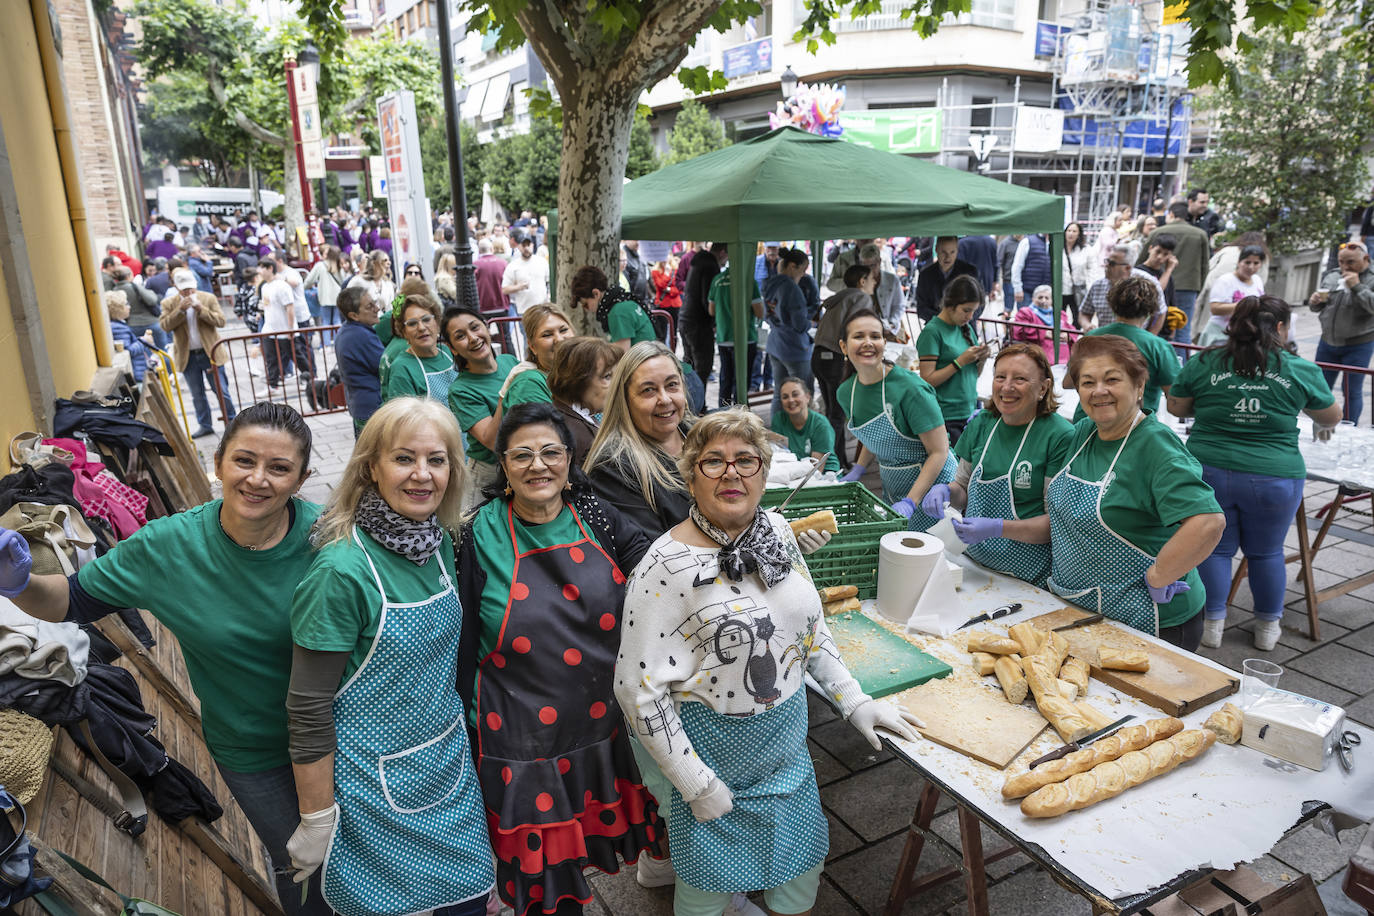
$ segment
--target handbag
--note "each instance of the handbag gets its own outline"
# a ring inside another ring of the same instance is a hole
[[[14,530],[23,536],[28,543],[32,559],[32,574],[58,574],[69,577],[78,570],[76,550],[94,550],[96,540],[85,519],[73,506],[65,504],[50,505],[22,502],[14,505],[0,516],[0,526]]]
[[[22,805],[32,802],[40,789],[47,772],[54,739],[52,729],[36,718],[11,708],[0,708],[0,786]]]

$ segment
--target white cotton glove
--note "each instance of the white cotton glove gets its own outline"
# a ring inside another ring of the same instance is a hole
[[[729,788],[716,776],[712,776],[711,781],[701,793],[689,802],[692,811],[698,822],[707,822],[721,817],[729,813],[733,808],[733,795]]]
[[[796,536],[798,545],[803,555],[809,555],[814,553],[827,545],[832,538],[832,534],[827,531],[809,529]]]
[[[339,815],[339,806],[335,804],[321,811],[301,815],[300,823],[288,841],[286,848],[294,869],[293,882],[303,883],[320,868],[327,853]]]
[[[917,741],[921,735],[914,729],[925,726],[923,722],[906,710],[900,710],[889,704],[870,699],[857,707],[851,714],[848,721],[862,734],[875,749],[882,749],[881,740],[876,729],[881,727],[906,740]]]
[[[499,390],[498,396],[498,400],[504,398],[511,385],[515,378],[527,371],[537,368],[534,363],[526,361],[522,361],[512,368]]]

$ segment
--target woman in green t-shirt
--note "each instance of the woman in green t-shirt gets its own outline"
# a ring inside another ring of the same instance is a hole
[[[1090,331],[1089,335],[1115,335],[1125,338],[1138,348],[1150,369],[1143,396],[1142,408],[1157,413],[1161,394],[1167,395],[1178,374],[1179,366],[1174,349],[1159,336],[1144,329],[1153,318],[1158,300],[1158,285],[1149,278],[1132,275],[1112,286],[1107,295],[1107,302],[1113,317],[1112,322]],[[1081,406],[1074,420],[1084,417]]]
[[[214,468],[222,484],[223,498],[151,522],[70,577],[28,574],[31,563],[22,536],[0,528],[0,592],[32,617],[88,624],[130,606],[150,612],[177,637],[193,689],[201,703],[201,727],[213,761],[271,857],[280,901],[287,914],[330,915],[314,881],[305,903],[289,874],[287,842],[296,823],[297,802],[288,751],[287,700],[291,655],[290,596],[315,556],[307,535],[321,508],[295,496],[308,474],[313,437],[301,416],[289,406],[261,402],[237,413],[214,456]],[[170,569],[178,570],[174,588],[168,583]]]
[[[770,425],[772,431],[786,438],[790,450],[799,458],[826,459],[821,471],[838,472],[840,468],[838,457],[835,453],[835,441],[834,432],[824,417],[810,409],[809,400],[804,381],[796,377],[787,377],[780,384],[781,410],[773,414]]]
[[[451,531],[461,522],[462,432],[446,407],[428,398],[402,398],[386,403],[367,423],[314,536],[321,549],[293,596],[291,619],[290,743],[301,820],[288,845],[299,878],[320,869],[324,898],[341,913],[410,913],[433,909],[437,915],[472,916],[483,912],[495,879],[485,813],[469,747],[465,706],[453,683],[463,631],[463,613],[458,600]]]
[[[1280,634],[1286,585],[1285,538],[1302,497],[1306,471],[1298,446],[1297,413],[1307,413],[1318,427],[1335,427],[1342,413],[1318,367],[1289,350],[1290,306],[1273,295],[1242,298],[1231,315],[1225,344],[1197,354],[1184,367],[1168,399],[1170,412],[1181,417],[1196,416],[1186,447],[1202,464],[1203,479],[1212,487],[1226,517],[1225,534],[1198,570],[1207,592],[1202,644],[1213,648],[1221,646],[1234,552],[1244,550],[1256,620],[1254,647],[1262,651],[1272,651]]]
[[[491,451],[499,425],[497,418],[500,388],[519,360],[511,354],[497,354],[492,347],[490,329],[479,313],[466,308],[451,308],[443,315],[443,337],[454,357],[459,372],[449,388],[447,402],[467,438],[465,491],[462,505],[465,512],[476,504],[481,493],[496,477],[495,459]]]
[[[1045,497],[1046,482],[1062,467],[1074,427],[1058,413],[1051,368],[1044,350],[1036,344],[1021,342],[1002,347],[994,363],[991,402],[973,418],[954,449],[960,463],[953,482],[933,485],[923,501],[923,511],[936,518],[943,517],[945,503],[963,512],[963,519],[952,522],[957,536],[968,545],[968,555],[983,565],[1044,588],[1051,568],[1050,524]]]
[[[405,396],[427,397],[446,404],[450,385],[457,374],[452,357],[446,347],[441,346],[440,325],[441,310],[438,301],[427,288],[423,291],[406,295],[395,303],[391,313],[393,332],[407,342],[407,347],[390,365],[384,390],[384,400]]]
[[[594,314],[597,322],[612,343],[623,351],[642,341],[658,339],[648,307],[634,298],[630,292],[619,286],[610,284],[604,272],[588,264],[576,271],[570,285],[573,297],[579,306]]]
[[[974,277],[960,276],[950,281],[944,292],[941,311],[922,328],[916,342],[921,378],[934,388],[951,445],[956,443],[977,406],[977,380],[989,352],[987,345],[979,343],[971,320],[983,301],[983,291]]]
[[[500,407],[504,410],[522,403],[552,403],[552,396],[547,384],[547,374],[553,367],[555,350],[562,340],[573,337],[575,333],[569,318],[563,310],[550,302],[529,307],[521,316],[521,327],[526,340],[525,357],[508,375],[500,391]],[[499,425],[500,413],[495,416]]]
[[[1192,652],[1201,638],[1204,594],[1195,567],[1216,545],[1226,524],[1210,487],[1202,480],[1202,469],[1175,434],[1139,406],[1149,370],[1141,354],[1129,341],[1114,335],[1086,336],[1077,342],[1066,370],[1065,384],[1075,386],[1088,417],[1075,425],[1067,464],[1051,479],[1047,496],[1051,530],[1052,570],[1047,583],[1050,590],[1094,613],[1102,613]]]

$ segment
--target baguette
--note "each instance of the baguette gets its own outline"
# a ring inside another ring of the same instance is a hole
[[[838,534],[838,525],[834,512],[828,509],[819,511],[803,518],[790,521],[789,524],[795,537],[807,530],[826,531],[832,534]]]
[[[1001,686],[1008,701],[1014,705],[1018,705],[1024,701],[1029,689],[1026,679],[1018,663],[1008,656],[1002,656],[995,659],[994,672]]]
[[[1069,654],[1070,648],[1068,640],[1062,633],[1050,632],[1036,655],[1046,659],[1053,674],[1057,675]]]
[[[1114,720],[1098,710],[1090,704],[1086,702],[1077,702],[1075,705],[1082,716],[1087,719],[1095,731],[1106,727],[1111,724]]]
[[[1136,649],[1121,649],[1103,646],[1098,648],[1097,666],[1106,669],[1136,672],[1147,672],[1150,666],[1148,654],[1144,650]]]
[[[1021,647],[1020,654],[1024,657],[1028,657],[1037,653],[1049,638],[1049,633],[1033,626],[1030,622],[1023,622],[1011,626],[1008,631],[1010,638],[1014,639]]]
[[[1089,665],[1087,661],[1075,656],[1067,659],[1061,667],[1059,677],[1076,685],[1079,697],[1086,696],[1088,690],[1089,674]]]
[[[1143,749],[1158,740],[1170,737],[1183,730],[1183,722],[1173,716],[1148,721],[1139,725],[1127,727],[1082,749],[1071,753],[1062,758],[1042,764],[1034,769],[1011,777],[1004,783],[1002,794],[1007,800],[1023,797],[1044,786],[1061,781],[1075,774],[1086,772],[1101,763],[1116,759],[1126,753]]]
[[[969,635],[967,649],[971,652],[978,651],[996,655],[1010,655],[1020,653],[1021,648],[1017,641],[988,632],[976,631]]]
[[[1060,694],[1065,700],[1074,701],[1078,698],[1078,686],[1072,682],[1062,678],[1057,678],[1056,683]]]
[[[856,585],[838,585],[818,589],[818,593],[822,602],[827,603],[839,600],[853,597],[857,597],[858,589]]]
[[[995,668],[995,662],[998,657],[985,652],[973,652],[972,657],[973,661],[972,666],[979,676],[983,676],[994,674]]]
[[[1078,710],[1073,703],[1063,698],[1059,691],[1058,678],[1050,671],[1049,664],[1051,660],[1042,654],[1023,660],[1023,671],[1040,713],[1046,718],[1066,743],[1074,741],[1094,731],[1092,725]]]
[[[829,616],[850,611],[858,611],[861,607],[861,603],[857,597],[850,597],[822,603],[823,612],[825,616]]]
[[[1210,714],[1203,727],[1216,733],[1218,740],[1225,744],[1234,744],[1242,737],[1243,723],[1243,712],[1232,703],[1226,702],[1223,707]]]
[[[1149,745],[1146,749],[1128,752],[1117,759],[1096,765],[1090,771],[1077,773],[1061,783],[1053,783],[1035,790],[1021,802],[1021,811],[1028,817],[1055,817],[1115,797],[1128,789],[1169,772],[1181,764],[1200,756],[1216,741],[1216,733],[1207,729],[1193,729],[1184,731]]]

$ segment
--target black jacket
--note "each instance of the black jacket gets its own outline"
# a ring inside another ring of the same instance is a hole
[[[638,527],[651,542],[672,527],[687,518],[691,500],[686,492],[655,487],[654,496],[656,510],[651,510],[647,504],[637,478],[626,465],[616,462],[608,462],[599,465],[588,474],[597,495],[616,509],[630,522]]]
[[[964,260],[956,259],[947,278],[940,270],[938,263],[933,263],[922,269],[917,276],[914,298],[918,316],[924,321],[928,321],[941,311],[944,290],[948,282],[959,276],[969,276],[977,279],[978,269]]]

